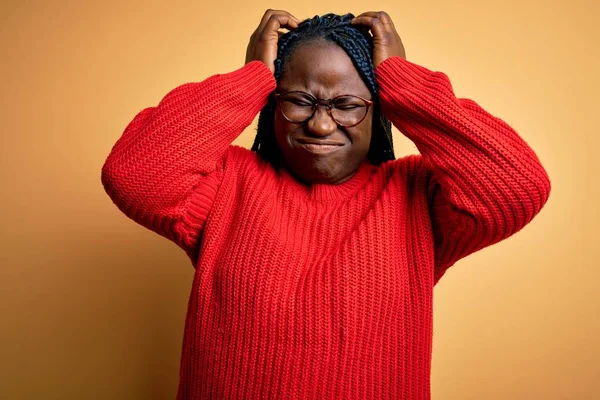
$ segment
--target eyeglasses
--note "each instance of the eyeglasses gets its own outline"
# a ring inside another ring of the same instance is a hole
[[[308,93],[300,91],[290,91],[283,93],[275,93],[275,98],[285,119],[293,123],[304,123],[312,118],[318,106],[325,106],[329,115],[339,126],[346,127],[351,127],[356,125],[363,121],[367,114],[369,107],[373,105],[373,101],[354,95],[343,95],[337,96],[332,99],[318,99]]]

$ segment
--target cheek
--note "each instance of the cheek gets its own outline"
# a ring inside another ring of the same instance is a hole
[[[289,145],[288,138],[290,130],[289,122],[284,119],[276,114],[273,125],[274,129],[274,133],[276,141],[279,146],[285,147]]]
[[[350,133],[354,146],[356,146],[356,152],[367,152],[370,146],[372,133],[372,119],[370,114],[365,120]]]

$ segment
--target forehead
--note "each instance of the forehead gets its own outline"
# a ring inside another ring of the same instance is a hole
[[[322,98],[343,94],[355,94],[369,97],[369,91],[362,79],[348,54],[339,46],[332,42],[321,40],[302,44],[293,50],[285,65],[284,70],[279,82],[279,88],[286,90],[303,90]]]

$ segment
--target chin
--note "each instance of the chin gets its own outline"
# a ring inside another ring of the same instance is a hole
[[[317,165],[313,165],[313,167],[309,169],[304,171],[300,174],[297,173],[304,181],[315,184],[337,184],[342,183],[351,177],[354,173],[349,173],[338,168],[331,168]]]
[[[354,174],[361,164],[353,162],[355,158],[348,154],[340,152],[335,152],[339,154],[313,155],[308,157],[304,151],[294,151],[282,151],[284,163],[289,171],[303,182],[313,184],[337,184],[345,182]]]

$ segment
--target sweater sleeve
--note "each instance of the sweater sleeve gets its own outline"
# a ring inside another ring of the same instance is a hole
[[[164,96],[157,106],[144,109],[130,122],[112,149],[102,168],[101,179],[106,192],[120,210],[136,222],[171,240],[184,249],[192,261],[195,256],[201,231],[215,197],[225,166],[227,149],[235,138],[249,125],[260,110],[266,103],[268,95],[276,87],[273,75],[263,63],[256,60],[231,73],[216,75],[201,82],[187,83],[177,87]]]
[[[429,178],[427,193],[435,244],[435,259],[434,282],[438,281],[449,267],[461,258],[512,235],[529,223],[547,201],[551,187],[549,177],[533,150],[508,124],[488,113],[472,100],[456,98],[447,75],[440,72],[434,72],[399,57],[391,57],[377,67],[376,72],[383,112],[402,133],[415,143],[421,154],[422,166]]]

